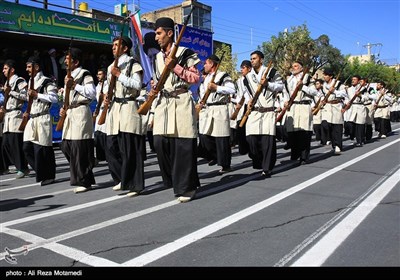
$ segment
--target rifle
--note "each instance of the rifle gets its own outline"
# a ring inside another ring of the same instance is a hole
[[[9,94],[11,90],[9,83],[11,76],[11,70],[9,67],[7,74],[7,78],[5,86],[4,95],[4,102],[2,106],[0,107],[3,107],[5,111],[6,110],[6,106],[9,98]],[[5,112],[0,114],[0,122],[3,122],[5,114]]]
[[[100,110],[104,97],[103,91],[105,80],[103,79],[100,91],[99,99],[94,112],[92,117],[93,119],[93,123],[95,123],[95,122]]]
[[[268,74],[270,71],[272,67],[272,59],[271,59],[268,64],[266,71],[263,74],[259,83],[256,91],[252,99],[249,101],[246,113],[243,116],[239,125],[239,127],[243,127],[245,124],[249,115],[250,115],[254,105],[255,105],[257,101],[259,96],[263,90],[265,88],[266,90],[268,86],[268,82],[267,81],[267,85],[264,87],[261,83],[261,80],[266,79]],[[280,46],[280,44],[276,49],[274,54],[272,57],[272,58],[276,57],[277,51],[279,50]]]
[[[113,99],[114,91],[116,85],[116,81],[117,77],[113,75],[111,75],[111,77],[108,90],[106,99],[110,100],[109,101],[108,103],[105,104],[102,112],[100,116],[98,121],[98,125],[101,125],[105,123],[106,118],[108,109],[109,109],[109,103]],[[125,25],[124,21],[122,27],[120,36],[118,39],[118,48],[115,60],[114,61],[113,67],[117,69],[118,65],[119,58],[122,54],[121,55],[122,47],[122,38],[124,30]],[[101,103],[99,101],[100,105],[101,107]]]
[[[378,107],[378,105],[381,100],[386,93],[390,91],[388,90],[384,91],[382,91],[379,96],[374,106],[374,110],[373,108],[374,112]]]
[[[328,100],[329,96],[333,93],[336,88],[336,83],[338,80],[342,71],[346,65],[348,63],[346,63],[339,72],[336,77],[333,81],[332,85],[322,102],[319,103],[312,112],[313,115],[316,115],[322,107]]]
[[[200,111],[201,111],[203,105],[205,105],[210,95],[211,91],[208,87],[205,92],[203,97],[199,103],[196,107],[196,113],[197,119],[198,119]],[[220,65],[221,64],[225,54],[225,52],[224,52],[221,57],[220,61],[217,65],[209,83],[209,84],[214,83],[215,78],[217,74],[218,69]]]
[[[287,110],[288,111],[289,111],[294,101],[297,96],[298,92],[302,87],[303,85],[303,81],[304,77],[309,70],[308,66],[307,68],[304,69],[302,75],[298,84],[297,84],[295,89],[291,95],[287,104],[282,110],[278,116],[275,120],[275,123],[280,122]]]
[[[70,95],[71,87],[67,86],[66,86],[64,94],[64,97],[63,108],[65,112],[65,115],[62,117],[60,117],[55,130],[58,131],[62,131],[64,123],[66,116],[66,111],[68,110],[70,101]],[[72,38],[71,40],[67,57],[68,64],[67,73],[67,78],[71,78],[71,67],[72,61],[71,52]]]
[[[157,84],[154,90],[155,94],[153,95],[149,95],[146,101],[140,106],[138,110],[137,109],[138,114],[145,115],[146,115],[159,92],[162,90],[170,72],[170,68],[164,67],[163,71]],[[174,60],[182,37],[192,13],[195,8],[194,6],[193,6],[183,25],[178,37],[168,57]]]
[[[24,115],[21,123],[18,129],[23,132],[28,122],[32,105],[33,103],[33,98],[34,97],[30,96],[28,98],[28,103],[27,108]],[[32,90],[34,90],[34,78],[36,75],[35,67],[35,63],[32,63],[32,70],[30,80],[30,85],[29,89]]]
[[[370,84],[368,83],[369,84],[364,87],[365,86],[362,86],[358,89],[357,90],[354,94],[354,95],[351,99],[344,107],[342,110],[342,114],[343,113],[349,109],[352,105],[355,100],[359,95],[362,90],[367,89],[368,89],[369,85]]]
[[[238,114],[240,110],[244,103],[245,99],[244,95],[243,95],[238,103],[239,106],[236,107],[234,112],[232,114],[230,118],[232,120],[236,120]]]

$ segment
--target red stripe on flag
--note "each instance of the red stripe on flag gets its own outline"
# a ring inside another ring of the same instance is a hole
[[[141,30],[141,27],[137,21],[138,20],[140,20],[140,16],[139,19],[136,17],[136,13],[135,15],[131,17],[132,22],[136,33],[138,37],[139,41],[143,46],[144,42],[143,44],[143,38]]]

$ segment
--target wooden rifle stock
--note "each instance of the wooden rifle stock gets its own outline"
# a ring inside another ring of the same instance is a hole
[[[197,105],[195,109],[196,109],[196,115],[197,119],[198,119],[200,111],[201,111],[203,105],[205,105],[211,93],[211,89],[207,88],[202,99],[201,100]],[[214,83],[216,76],[218,70],[220,65],[222,62],[225,53],[223,53],[221,57],[220,61],[217,65],[209,83],[209,84]]]
[[[28,98],[28,103],[27,108],[23,117],[22,121],[18,129],[23,132],[29,120],[30,113],[33,102],[33,98],[34,97],[30,96]],[[36,76],[35,65],[33,62],[32,67],[32,71],[30,81],[30,85],[29,89],[32,90],[34,90],[34,77]]]
[[[378,105],[379,103],[383,97],[388,91],[387,89],[386,91],[382,91],[379,96],[374,106],[374,109],[372,110],[376,110],[377,109],[379,105]]]
[[[66,111],[68,110],[70,101],[70,94],[71,88],[70,86],[66,86],[64,94],[64,97],[63,108],[65,112],[65,115],[60,117],[55,130],[58,131],[62,131],[64,123],[66,116]],[[67,77],[69,78],[73,77],[71,75],[71,66],[72,62],[71,51],[71,43],[70,45],[67,58],[68,64],[67,73]]]
[[[11,76],[11,70],[10,67],[7,74],[7,78],[5,86],[4,95],[4,102],[2,106],[4,109],[5,110],[6,110],[6,106],[9,98],[9,94],[11,90],[9,83]],[[3,122],[5,114],[5,112],[0,114],[0,122]]]
[[[302,87],[303,86],[303,82],[304,76],[308,73],[309,69],[310,68],[305,68],[300,79],[299,83],[297,84],[295,89],[290,97],[288,102],[286,106],[284,106],[284,107],[278,116],[275,120],[275,123],[280,122],[283,118],[284,114],[285,116],[286,111],[289,111],[299,91]]]
[[[320,102],[318,106],[316,106],[314,110],[312,112],[313,115],[316,115],[327,101],[328,101],[329,96],[333,93],[336,88],[336,84],[339,79],[340,76],[342,71],[345,67],[347,63],[345,63],[345,64],[339,72],[336,77],[333,81],[333,85],[331,87],[323,100],[323,102]]]
[[[237,117],[240,110],[244,103],[245,99],[245,98],[243,95],[238,103],[238,105],[239,105],[241,106],[236,106],[235,110],[232,114],[230,118],[232,120],[236,120]]]
[[[105,80],[103,80],[102,83],[100,91],[99,99],[94,112],[92,118],[93,118],[93,122],[94,124],[99,113],[101,106],[103,102],[104,96],[103,91]]]
[[[248,105],[247,110],[240,122],[239,127],[243,127],[245,125],[246,121],[258,99],[259,96],[263,90],[263,89],[268,87],[268,82],[267,85],[265,87],[260,83],[259,83],[256,91],[253,97],[249,102]],[[266,78],[272,67],[272,59],[271,59],[265,72],[264,72],[260,81]],[[275,57],[275,56],[276,55],[272,56]]]
[[[246,121],[258,99],[258,98],[261,93],[263,89],[268,87],[268,82],[265,87],[260,83],[259,83],[256,91],[252,99],[249,101],[246,112],[243,116],[239,125],[239,127],[243,127],[245,125]],[[272,59],[276,57],[277,53],[281,46],[282,45],[278,45],[274,53],[274,54],[269,62],[266,70],[263,74],[260,81],[267,78],[267,76],[270,71],[272,67]]]
[[[153,102],[160,91],[162,90],[167,79],[169,74],[170,74],[171,70],[166,67],[164,67],[163,71],[157,84],[154,90],[154,95],[149,95],[145,102],[140,106],[138,110],[137,109],[138,114],[145,115],[147,114],[151,107]],[[184,23],[177,39],[169,55],[169,58],[174,59],[175,59],[177,51],[189,20],[194,9],[195,9],[193,6]]]
[[[362,86],[356,91],[354,95],[351,99],[345,106],[342,110],[342,114],[343,113],[349,109],[352,105],[355,100],[359,95],[362,90],[367,89],[368,89],[369,85],[369,83],[366,87]]]
[[[111,75],[111,77],[107,94],[107,98],[108,102],[106,102],[103,108],[103,110],[100,116],[98,121],[98,125],[100,125],[104,124],[106,119],[107,113],[109,109],[109,105],[113,98],[115,86],[116,86],[116,81],[117,77],[113,75]],[[120,36],[118,39],[118,48],[115,60],[114,61],[113,67],[117,69],[118,65],[119,58],[122,54],[121,55],[122,49],[122,38],[124,30],[125,24],[124,22],[123,24]]]

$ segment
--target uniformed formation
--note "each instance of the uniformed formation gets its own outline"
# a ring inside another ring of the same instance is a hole
[[[331,69],[323,69],[323,79],[309,79],[308,69],[304,69],[302,63],[294,61],[291,66],[291,75],[285,79],[270,65],[264,66],[264,54],[259,51],[252,52],[249,60],[241,62],[241,76],[236,82],[225,72],[218,70],[222,58],[212,55],[205,60],[203,73],[198,72],[196,65],[201,61],[192,50],[179,46],[173,50],[174,36],[174,22],[168,18],[159,18],[155,24],[155,32],[146,34],[144,48],[151,61],[153,70],[150,91],[143,87],[143,68],[130,54],[133,41],[123,36],[115,39],[112,46],[114,61],[107,69],[99,69],[96,76],[99,82],[96,87],[91,73],[81,67],[82,51],[76,48],[70,48],[65,56],[66,74],[63,87],[58,91],[54,79],[44,76],[37,57],[30,57],[26,63],[26,70],[30,77],[28,82],[15,73],[15,62],[10,59],[4,62],[3,73],[7,79],[3,89],[0,112],[2,136],[0,170],[5,173],[11,164],[15,165],[18,179],[29,174],[28,163],[35,172],[37,181],[43,186],[54,182],[56,173],[55,155],[52,146],[52,124],[49,107],[62,96],[65,105],[60,109],[60,120],[58,129],[62,129],[61,149],[70,164],[70,183],[75,193],[89,191],[95,183],[93,168],[99,161],[107,161],[110,173],[114,182],[113,191],[128,190],[127,196],[137,196],[145,187],[144,170],[146,135],[152,151],[156,152],[160,170],[165,187],[172,188],[180,203],[192,200],[200,183],[197,168],[197,157],[205,158],[209,165],[220,165],[219,173],[224,174],[231,171],[231,148],[238,144],[240,155],[248,154],[252,161],[253,168],[262,170],[261,176],[270,178],[277,159],[277,141],[286,142],[285,149],[290,149],[290,159],[301,164],[309,164],[312,132],[321,145],[331,145],[333,154],[338,155],[343,151],[342,140],[343,133],[353,139],[355,147],[360,147],[372,140],[373,126],[381,138],[386,138],[391,132],[390,120],[400,121],[400,100],[386,90],[384,81],[378,82],[376,88],[370,87],[367,79],[355,75],[351,81],[351,87],[340,84]],[[189,87],[199,83],[199,101],[196,105]],[[152,100],[150,111],[140,114],[141,105]],[[89,104],[97,98],[96,111],[91,112]],[[28,109],[23,113],[22,106],[28,100]],[[24,128],[23,120],[28,120]]]

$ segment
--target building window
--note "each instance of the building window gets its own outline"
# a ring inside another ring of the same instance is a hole
[[[211,14],[209,11],[196,7],[196,8],[193,12],[191,18],[188,23],[188,26],[201,29],[208,31],[211,31]],[[192,6],[188,6],[183,8],[183,12],[184,18],[182,22],[184,22],[186,18],[190,12]]]

